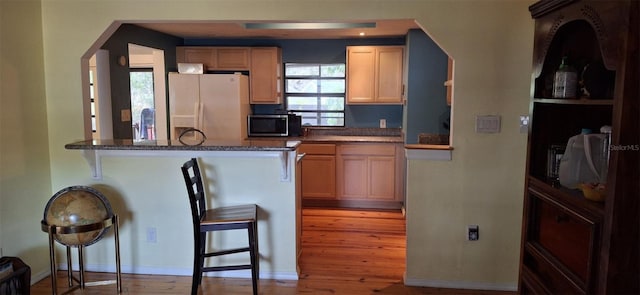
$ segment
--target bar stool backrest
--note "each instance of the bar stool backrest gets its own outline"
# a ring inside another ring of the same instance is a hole
[[[196,237],[200,235],[200,222],[204,216],[207,209],[206,204],[206,198],[199,166],[196,158],[191,158],[189,161],[185,162],[181,168],[187,189],[190,205],[194,230]]]

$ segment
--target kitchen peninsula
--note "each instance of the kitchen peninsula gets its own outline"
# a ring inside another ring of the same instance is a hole
[[[269,140],[236,139],[199,141],[189,138],[182,141],[174,140],[89,140],[70,143],[65,145],[66,150],[73,153],[81,151],[94,172],[94,178],[101,178],[100,186],[111,183],[125,183],[114,199],[121,198],[121,203],[126,203],[121,212],[138,202],[156,208],[154,214],[146,215],[144,211],[132,211],[129,224],[141,223],[157,229],[158,246],[173,247],[181,258],[176,259],[171,269],[151,269],[144,272],[157,273],[190,274],[190,247],[187,243],[170,246],[173,240],[189,241],[190,227],[187,197],[179,167],[187,159],[197,157],[205,180],[208,202],[214,206],[226,206],[244,203],[254,203],[258,205],[261,278],[285,279],[292,280],[298,279],[297,266],[297,254],[300,250],[301,211],[298,151],[299,141],[285,138]],[[221,232],[220,247],[234,248],[238,242],[247,238],[239,232]],[[141,243],[147,246],[155,246],[138,240],[141,236],[135,234],[123,239],[123,243]],[[120,177],[124,163],[136,170],[131,177],[125,178]],[[239,271],[224,276],[241,277],[250,275]],[[125,271],[127,265],[135,266],[135,262],[125,262]],[[162,224],[163,219],[171,219],[170,223]],[[137,256],[122,259],[133,261]],[[99,267],[90,271],[101,271]],[[157,220],[159,212],[162,220]],[[163,235],[170,238],[162,240]]]

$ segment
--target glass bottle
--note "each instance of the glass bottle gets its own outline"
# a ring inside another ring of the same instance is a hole
[[[601,154],[601,165],[602,165],[600,178],[600,183],[606,183],[607,179],[608,169],[610,157],[611,136],[612,130],[611,126],[606,125],[601,127],[600,131],[604,136],[602,141]]]
[[[568,57],[566,56],[562,58],[562,61],[558,69],[555,73],[554,77],[553,94],[553,98],[575,98],[577,93],[577,71],[571,66],[567,63]]]

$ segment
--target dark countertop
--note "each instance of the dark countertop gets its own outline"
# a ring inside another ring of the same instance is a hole
[[[335,142],[338,143],[360,142],[365,143],[404,143],[404,139],[400,128],[356,128],[334,127],[305,127],[305,136],[279,137],[251,137],[252,140],[276,140],[286,138],[289,140],[294,140],[309,143]]]
[[[81,150],[159,150],[157,151],[168,150],[201,151],[293,151],[298,147],[301,142],[291,138],[267,139],[255,140],[252,138],[243,140],[207,140],[201,143],[196,140],[183,140],[184,144],[176,140],[135,140],[127,139],[119,140],[115,139],[107,140],[89,140],[76,142],[64,145],[66,149]]]
[[[403,143],[404,141],[402,130],[401,128],[321,128],[307,128],[306,136],[300,137],[294,137],[294,138],[303,142],[311,143],[315,142],[319,143],[323,142],[350,143]]]

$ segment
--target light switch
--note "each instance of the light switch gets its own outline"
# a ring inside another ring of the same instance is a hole
[[[131,120],[131,113],[130,109],[122,109],[121,112],[121,121],[124,122],[130,122]]]
[[[520,123],[519,127],[520,133],[526,133],[528,132],[529,116],[527,115],[521,115],[520,118]]]
[[[476,133],[500,133],[500,125],[501,117],[494,115],[480,115],[476,117]]]

